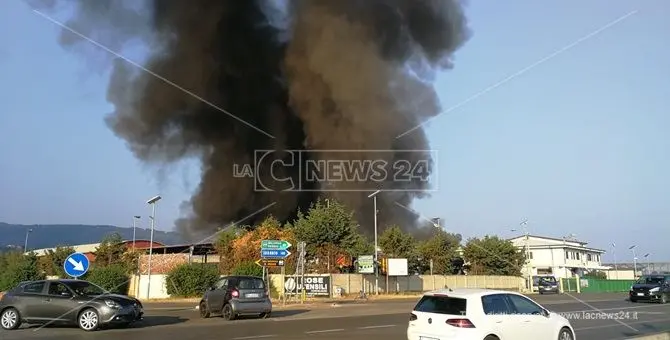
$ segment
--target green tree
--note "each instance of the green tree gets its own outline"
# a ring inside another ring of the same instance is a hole
[[[461,235],[449,233],[441,229],[435,229],[431,238],[418,244],[418,263],[415,271],[426,274],[430,271],[430,262],[432,259],[433,265],[433,274],[442,275],[449,275],[453,273],[453,260],[458,257],[457,250],[462,239]]]
[[[45,278],[44,273],[40,271],[38,264],[38,257],[33,253],[26,255],[20,252],[10,252],[3,254],[1,263],[0,264],[0,291],[5,291],[13,288],[21,282],[25,281],[40,280]]]
[[[73,247],[65,246],[59,246],[52,250],[48,250],[46,254],[39,258],[39,267],[46,275],[51,276],[57,276],[61,278],[66,278],[67,276],[65,272],[63,267],[64,263],[68,256],[75,252],[75,250]]]
[[[234,255],[235,251],[234,246],[234,242],[239,234],[243,234],[244,230],[239,230],[234,228],[230,228],[219,233],[215,246],[220,257],[219,262],[219,271],[222,273],[229,273],[233,269],[234,265]]]
[[[525,257],[522,250],[518,248],[510,241],[501,239],[496,236],[486,236],[483,238],[473,238],[469,240],[464,248],[464,256],[466,261],[470,263],[470,273],[480,275],[505,275],[516,276],[521,275],[521,269],[525,262]]]
[[[378,244],[384,254],[390,258],[413,258],[416,254],[416,244],[414,238],[409,234],[403,232],[400,227],[395,225],[386,229],[379,237]]]
[[[129,250],[124,243],[122,236],[116,232],[105,237],[95,251],[95,266],[109,266],[113,264],[121,265],[125,269],[127,273],[133,272],[137,269],[138,261],[140,253],[137,251]]]
[[[345,206],[336,201],[331,200],[327,203],[319,200],[310,207],[306,214],[299,212],[296,220],[291,224],[286,226],[293,229],[294,233],[297,240],[306,242],[308,255],[313,257],[317,249],[326,245],[331,245],[341,249],[351,255],[359,255],[355,253],[364,244],[363,237],[358,231],[358,223],[355,221],[353,212],[348,210]]]

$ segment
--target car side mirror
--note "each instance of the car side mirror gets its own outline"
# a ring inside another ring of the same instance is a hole
[[[542,309],[542,315],[548,318],[550,317],[550,312],[548,310],[544,309]]]

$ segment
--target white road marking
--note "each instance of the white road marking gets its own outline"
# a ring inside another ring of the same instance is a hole
[[[383,328],[394,327],[397,325],[375,325],[377,326],[372,326],[358,327],[358,329],[370,329]]]
[[[334,332],[343,331],[346,329],[328,329],[330,330],[325,330],[309,331],[303,332],[306,334],[310,334],[321,333]]]
[[[576,328],[573,330],[578,331],[597,329],[605,328],[618,327],[624,327],[620,325],[618,326],[615,324],[609,323],[606,325],[604,325],[585,327]],[[632,322],[628,322],[628,324],[636,324],[653,323],[657,322],[670,321],[670,319],[654,319],[650,320],[644,320]]]
[[[237,337],[231,339],[235,339],[238,340],[247,339],[257,339],[264,338],[275,337],[278,335],[258,335],[260,336],[255,336]]]

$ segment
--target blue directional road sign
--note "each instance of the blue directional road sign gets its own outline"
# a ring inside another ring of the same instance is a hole
[[[64,262],[63,266],[66,274],[74,278],[82,276],[88,271],[90,263],[87,257],[81,253],[77,252],[68,256]]]
[[[288,250],[282,249],[261,249],[261,256],[262,258],[266,258],[283,259],[287,257],[291,254]]]

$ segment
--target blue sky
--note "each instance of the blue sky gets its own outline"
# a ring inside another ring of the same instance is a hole
[[[557,237],[573,233],[595,247],[609,250],[611,242],[616,242],[619,261],[626,261],[627,245],[638,244],[638,252],[651,253],[652,260],[670,260],[670,216],[668,208],[670,161],[669,108],[670,92],[670,42],[667,38],[670,3],[660,0],[634,2],[617,0],[551,1],[512,0],[471,2],[467,10],[474,36],[456,55],[455,69],[440,76],[436,86],[447,109],[588,35],[634,10],[638,12],[427,124],[432,149],[438,150],[438,189],[431,198],[416,202],[414,208],[426,216],[441,216],[448,229],[468,237],[494,233],[508,238],[521,220],[527,218],[532,233]],[[182,203],[198,183],[198,166],[183,164],[160,173],[139,163],[104,124],[103,117],[113,109],[105,100],[108,71],[60,48],[57,43],[58,28],[18,1],[4,1],[0,7],[0,191],[4,198],[0,208],[0,221],[29,224],[70,223],[130,225],[132,214],[148,215],[150,209],[142,202],[159,192],[163,197],[158,210],[158,228],[170,229]]]

